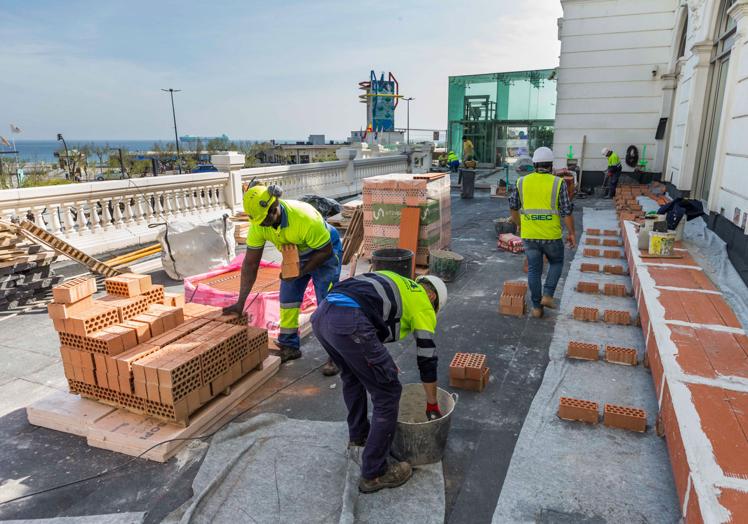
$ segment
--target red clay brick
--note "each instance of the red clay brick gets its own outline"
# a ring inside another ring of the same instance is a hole
[[[646,432],[646,412],[641,409],[629,407],[610,404],[604,404],[604,425],[608,427],[612,427],[639,432]]]
[[[559,402],[558,417],[564,420],[585,422],[592,424],[597,424],[599,419],[598,403],[590,401],[565,397],[560,397]]]
[[[481,380],[459,379],[450,378],[449,382],[450,386],[455,388],[478,392],[482,392],[488,383],[490,376],[490,368],[484,367],[482,373]]]
[[[619,236],[619,231],[617,230],[603,230],[601,234],[604,236]]]
[[[598,309],[589,307],[578,306],[574,308],[574,319],[582,321],[597,321],[599,316]]]
[[[599,249],[585,248],[583,251],[583,256],[588,257],[597,257],[601,256],[601,253]]]
[[[626,273],[624,267],[625,266],[617,265],[604,265],[604,272],[608,274],[625,275]]]
[[[585,293],[598,294],[600,290],[599,288],[599,284],[595,282],[580,281],[577,285],[576,290],[581,293]]]
[[[583,272],[600,272],[600,267],[598,264],[586,263],[582,263],[581,266],[580,270]]]
[[[596,344],[574,341],[570,341],[568,345],[566,357],[568,358],[586,360],[591,360],[595,361],[599,359],[599,348]]]
[[[612,310],[606,310],[604,313],[604,320],[606,323],[622,325],[631,325],[632,321],[630,312],[626,311]]]
[[[605,283],[603,290],[603,293],[608,296],[614,296],[623,297],[628,295],[627,290],[625,284]]]
[[[503,285],[503,289],[502,294],[509,295],[520,296],[524,296],[528,290],[528,286],[527,282],[523,281],[506,281]]]
[[[526,305],[525,296],[507,295],[502,294],[500,298],[500,304],[499,311],[501,314],[513,316],[523,316],[526,311]]]
[[[616,250],[604,250],[603,253],[603,257],[605,258],[616,259],[623,258],[623,257],[622,253]]]
[[[585,231],[587,235],[591,235],[598,236],[601,234],[601,230],[599,229],[586,229]]]
[[[621,247],[623,244],[620,240],[616,239],[605,238],[607,239],[603,239],[602,245],[605,246]]]
[[[605,354],[606,362],[635,366],[638,364],[638,357],[636,349],[616,346],[606,345]]]
[[[597,246],[601,245],[601,239],[599,238],[588,238],[585,240],[585,244],[588,245],[593,245]]]

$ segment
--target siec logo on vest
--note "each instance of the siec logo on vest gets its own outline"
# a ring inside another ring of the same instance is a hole
[[[549,214],[531,214],[529,215],[525,215],[529,220],[538,221],[549,221],[553,220],[554,216],[555,215]]]

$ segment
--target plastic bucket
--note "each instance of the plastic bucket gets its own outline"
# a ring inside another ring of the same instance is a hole
[[[443,416],[439,419],[430,421],[426,418],[426,398],[422,383],[404,384],[399,406],[399,415],[391,452],[398,460],[404,460],[415,466],[438,462],[442,459],[446,445],[452,417],[458,398],[456,394],[451,394],[441,388],[437,388],[437,398]]]
[[[371,262],[371,271],[386,270],[391,271],[399,274],[407,278],[412,278],[413,264],[414,253],[408,249],[395,248],[378,249],[372,253]]]

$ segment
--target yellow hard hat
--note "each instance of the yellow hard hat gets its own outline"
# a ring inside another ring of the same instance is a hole
[[[243,199],[243,204],[244,210],[251,222],[256,225],[261,224],[265,219],[271,206],[277,198],[271,194],[267,187],[261,185],[257,185],[249,188],[244,194]]]

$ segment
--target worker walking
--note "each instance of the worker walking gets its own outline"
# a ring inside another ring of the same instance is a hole
[[[608,199],[613,198],[615,195],[620,176],[622,172],[622,165],[619,157],[616,152],[607,147],[602,149],[602,154],[607,160],[607,166],[606,175],[610,180],[609,188],[608,191],[604,197]]]
[[[268,187],[257,185],[248,189],[243,198],[244,209],[249,218],[250,226],[247,236],[247,251],[242,265],[240,291],[237,303],[224,309],[225,313],[241,313],[254,284],[266,241],[270,241],[280,250],[282,246],[291,244],[298,247],[300,262],[300,276],[286,279],[281,274],[280,295],[280,333],[278,341],[279,353],[282,362],[300,358],[299,315],[305,291],[311,278],[318,304],[322,302],[333,285],[338,282],[341,270],[342,246],[338,232],[324,220],[319,212],[309,204],[293,200],[281,200],[282,191],[280,187],[272,185]],[[323,375],[336,375],[339,371],[331,359],[322,368]]]
[[[518,179],[516,190],[509,195],[509,203],[514,223],[518,225],[528,262],[528,284],[531,294],[533,318],[543,317],[544,307],[554,308],[553,296],[562,272],[564,259],[564,246],[561,220],[563,217],[567,231],[567,240],[571,248],[576,247],[575,228],[572,213],[573,209],[564,180],[552,174],[554,154],[548,147],[540,147],[535,152],[533,158],[534,171]],[[550,265],[544,286],[542,285],[543,261],[544,255],[548,260]]]
[[[451,173],[457,173],[460,164],[458,156],[456,155],[454,151],[450,150],[447,159],[447,164],[449,167]]]
[[[398,378],[398,368],[383,343],[400,340],[412,333],[415,337],[417,349],[417,362],[426,396],[426,418],[433,420],[441,417],[437,399],[437,358],[434,337],[436,325],[436,314],[447,302],[447,290],[443,281],[433,276],[421,276],[415,281],[389,271],[376,271],[338,282],[312,317],[312,325],[317,338],[341,371],[344,400],[348,410],[349,446],[363,446],[360,491],[366,493],[397,487],[407,482],[413,472],[408,462],[387,462],[397,423],[402,386]],[[373,406],[371,423],[367,411],[367,391]]]

